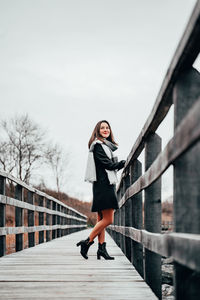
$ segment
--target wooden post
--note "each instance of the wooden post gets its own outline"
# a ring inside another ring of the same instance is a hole
[[[145,229],[150,232],[161,233],[161,177],[155,182],[145,189],[144,214],[144,221]],[[154,253],[147,249],[145,249],[145,280],[150,286],[158,298],[161,299],[162,295],[161,290],[162,275],[161,274],[161,256],[155,253]],[[161,150],[161,139],[156,133],[151,133],[146,141],[145,148],[145,171],[149,168],[159,154]]]
[[[131,199],[128,199],[125,204],[125,226],[130,227],[131,225],[131,218],[132,218],[131,214],[132,206]],[[125,237],[125,253],[130,262],[131,260],[131,239],[129,237]],[[125,178],[125,191],[127,190],[130,185],[130,168],[129,168],[128,172]]]
[[[63,225],[64,225],[68,224],[66,222],[66,217],[62,218],[65,219],[63,221]],[[67,235],[67,231],[65,227],[64,232],[64,236]],[[64,206],[64,214],[66,214],[66,208]]]
[[[114,216],[114,226],[118,225],[117,224],[117,220],[118,210],[116,210]],[[115,231],[113,231],[113,238],[116,244],[117,244],[117,232]]]
[[[114,217],[114,225],[118,225],[117,224],[118,220],[117,222],[118,218],[118,208],[115,212]],[[117,244],[117,238],[118,240],[117,233],[116,231],[115,231],[113,231],[113,238],[116,244]]]
[[[34,227],[35,225],[35,217],[34,210],[28,210],[28,226]],[[35,232],[32,232],[28,233],[28,247],[34,247],[35,245]],[[28,191],[28,203],[29,203],[33,205],[34,203],[34,193],[30,191]]]
[[[112,237],[115,242],[116,244],[117,242],[117,232],[115,230],[111,230],[112,234]],[[117,225],[117,218],[118,214],[118,210],[119,209],[115,210],[114,217],[114,226]],[[116,190],[116,187],[115,188]],[[117,192],[116,193],[117,195]]]
[[[72,219],[72,224],[75,225],[76,225],[76,220]],[[76,228],[72,228],[72,233],[74,233],[75,229]],[[74,212],[72,210],[72,216],[75,216]]]
[[[67,217],[65,219],[65,224],[68,225],[69,225],[69,221]],[[66,228],[66,235],[70,234],[69,233],[69,228]],[[68,209],[67,207],[66,209],[66,214],[68,215],[69,214]]]
[[[44,214],[43,212],[39,212],[39,226],[43,226],[44,224]],[[39,232],[39,244],[44,242],[44,230],[40,231]],[[39,196],[39,206],[43,207],[44,205],[44,198],[43,196]]]
[[[77,225],[77,220],[73,220],[74,225]],[[73,232],[76,232],[76,228],[73,228]]]
[[[124,227],[125,225],[125,203],[121,208],[121,226]],[[126,250],[125,247],[125,237],[122,233],[121,236],[122,245],[121,249],[125,255]]]
[[[130,226],[135,228],[138,229],[142,229],[143,225],[142,204],[142,192],[139,193],[130,198],[131,202],[131,217],[130,222],[131,220]],[[143,264],[143,245],[135,241],[132,241],[131,246],[131,259],[132,263],[138,272],[142,277],[144,277]],[[142,174],[142,165],[140,161],[136,159],[132,164],[130,170],[130,181],[132,185]]]
[[[125,208],[126,202],[121,208],[121,226],[124,227],[125,227]],[[122,246],[121,248],[124,254],[126,255],[126,250],[125,237],[122,233],[121,238],[122,236]],[[125,192],[126,187],[125,182],[125,176],[122,180],[121,197],[123,197]]]
[[[46,213],[46,225],[50,225],[50,217],[49,213]],[[46,242],[50,241],[50,230],[46,230]],[[50,209],[50,200],[48,199],[46,199],[46,208]]]
[[[51,225],[53,225],[53,217],[52,212],[49,216],[49,225],[53,226]],[[50,200],[49,205],[49,209],[52,210],[53,208],[53,202],[54,201]],[[53,232],[51,227],[51,229],[49,235],[50,240],[52,240],[52,238]]]
[[[24,226],[24,209],[17,207],[15,207],[15,227],[19,227]],[[24,190],[22,186],[18,184],[17,184],[15,188],[15,197],[17,200],[24,201]],[[19,234],[16,234],[16,251],[20,251],[23,250],[23,233]]]
[[[0,203],[0,227],[5,227],[6,225],[6,204],[2,203]],[[6,235],[2,235],[1,237],[0,235],[0,257],[5,255],[6,253]],[[0,176],[0,193],[1,195],[5,195],[6,180],[5,177]]]
[[[64,225],[63,220],[64,222],[64,218],[62,217],[60,217],[61,221],[60,222],[61,225]],[[64,231],[61,227],[60,231],[61,229],[61,236],[65,235],[64,234]],[[64,210],[64,208],[62,205],[61,207],[61,211],[63,214]]]
[[[59,227],[57,230],[57,237],[60,237],[61,235],[61,231]],[[60,215],[57,215],[57,225],[60,225]],[[60,212],[60,206],[61,205],[57,204],[57,211]]]
[[[119,226],[120,224],[120,211],[121,209],[120,208],[114,213],[117,214],[116,217],[116,225]],[[120,248],[120,233],[116,232],[116,243]],[[118,201],[119,204],[120,198],[120,192],[118,189],[117,193],[117,197]]]
[[[65,217],[63,217],[63,219],[62,224],[65,225]],[[66,208],[64,206],[63,208],[63,212],[65,215],[66,211],[65,213]],[[63,236],[65,236],[65,229],[63,227]]]
[[[115,231],[114,230],[110,230],[110,228],[107,228],[108,232],[111,236],[114,241],[115,241]],[[115,226],[116,220],[116,215],[114,211],[114,220],[112,225]]]
[[[198,234],[200,233],[200,160],[200,141],[199,141],[194,145],[185,153],[174,162],[174,230],[177,232],[191,233]],[[183,73],[176,84],[173,91],[174,113],[174,129],[176,132],[176,129],[189,110],[196,101],[200,101],[199,97],[200,93],[200,74],[195,69],[191,68]],[[192,300],[200,298],[200,293],[199,274],[176,263],[175,264],[174,280],[175,284],[175,295],[176,299],[188,299]]]
[[[67,219],[68,218],[64,217],[64,225],[67,225]],[[65,227],[64,231],[64,235],[67,235],[67,230]],[[67,209],[65,206],[64,211],[64,213],[67,214]]]
[[[70,218],[69,221],[69,225],[73,225],[73,219]],[[72,216],[72,212],[73,211],[69,210],[70,216]],[[70,228],[70,233],[69,231],[70,235],[72,232],[72,228]]]
[[[47,222],[47,225],[51,225],[53,224],[52,217],[53,219],[51,212],[49,215],[48,213],[46,218]],[[51,230],[47,230],[46,233],[46,240],[49,241],[52,239],[52,230],[50,229]],[[48,198],[47,203],[46,205],[48,209],[52,210],[52,200],[49,200]]]
[[[119,239],[120,235],[119,232],[116,232],[115,234],[116,240],[115,241],[118,246],[119,246]],[[116,212],[117,216],[116,217],[116,225],[119,226],[119,208]]]
[[[67,223],[68,221],[68,225],[71,225],[71,218],[68,218]],[[69,226],[68,230],[68,234],[72,233],[71,232],[71,228]],[[68,215],[71,215],[71,212],[68,208]]]
[[[119,226],[123,226],[122,217],[123,219],[123,214],[122,209],[123,211],[122,207],[123,208],[122,206],[119,211]],[[123,236],[120,232],[119,234],[119,246],[123,252]],[[121,200],[122,194],[123,190],[122,192],[122,187],[120,187],[119,198],[119,200]]]
[[[68,225],[72,225],[72,219],[70,218],[68,218],[67,223],[68,221]],[[71,228],[69,226],[68,230],[68,234],[72,233],[71,232]],[[68,213],[71,217],[71,210],[68,209]]]
[[[70,217],[69,221],[69,225],[73,225],[73,221]],[[72,232],[72,228],[70,226],[69,230],[69,234],[73,233]],[[72,212],[70,209],[69,212],[70,216],[72,216]]]
[[[56,232],[56,230],[52,230],[52,239],[55,239],[57,237]],[[53,205],[52,208],[55,212],[56,211],[57,203],[53,201]],[[52,218],[53,220],[53,225],[56,225],[56,216],[54,213]]]

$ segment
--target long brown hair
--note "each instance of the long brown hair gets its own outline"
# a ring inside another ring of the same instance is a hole
[[[95,127],[93,131],[88,144],[89,149],[92,143],[95,139],[96,138],[102,141],[103,143],[103,138],[100,134],[100,130],[101,124],[102,123],[104,122],[108,124],[110,130],[110,134],[108,138],[106,139],[108,140],[116,145],[119,145],[115,142],[114,138],[111,128],[111,127],[108,121],[104,120],[102,120],[98,122]]]

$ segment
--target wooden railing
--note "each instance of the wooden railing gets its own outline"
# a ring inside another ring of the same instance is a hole
[[[24,246],[24,238],[25,234],[28,234],[28,240],[27,247],[32,247],[36,245],[36,232],[39,236],[39,243],[47,242],[51,240],[86,228],[87,217],[74,209],[66,205],[62,202],[36,189],[29,186],[23,182],[4,172],[0,172],[0,256],[6,255],[6,236],[13,234],[15,235],[15,250],[18,251],[23,250]],[[6,226],[6,208],[11,205],[15,210],[14,226],[10,227]],[[6,195],[6,190],[7,190],[10,184],[13,189],[13,197]],[[7,181],[10,181],[9,185]]]
[[[161,272],[161,257],[172,256],[174,263],[174,286],[176,299],[200,299],[200,74],[193,68],[193,64],[198,55],[200,48],[200,1],[197,2],[188,25],[179,44],[165,78],[152,111],[143,128],[127,159],[117,191],[120,209],[115,211],[114,224],[108,227],[108,231],[125,254],[152,289],[159,299],[162,299],[161,290],[162,279]],[[173,177],[173,232],[161,235],[161,176],[171,164],[174,170]],[[156,132],[158,127],[167,114],[172,104],[174,105],[174,135],[163,150],[161,150],[161,139]],[[142,175],[142,163],[137,159],[143,150],[145,154],[144,173]]]

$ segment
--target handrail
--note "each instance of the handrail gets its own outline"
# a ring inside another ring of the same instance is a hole
[[[87,217],[76,210],[55,198],[28,185],[22,181],[5,172],[0,171],[0,256],[6,255],[6,236],[13,234],[15,234],[15,250],[18,251],[23,250],[24,246],[24,234],[28,234],[28,247],[32,247],[36,245],[36,232],[39,236],[39,243],[47,242],[51,240],[86,228]],[[15,210],[15,227],[10,227],[6,226],[6,206],[12,206]],[[15,184],[15,198],[6,195],[6,180],[8,180]],[[25,209],[29,212],[25,216]]]
[[[114,224],[108,227],[108,231],[130,261],[149,285],[159,299],[162,298],[161,284],[162,286],[161,257],[172,256],[174,263],[174,279],[175,299],[200,299],[200,287],[198,282],[200,274],[200,208],[199,204],[200,192],[200,84],[200,73],[193,68],[193,64],[199,53],[200,49],[199,39],[200,35],[200,1],[197,1],[185,31],[172,60],[152,110],[127,159],[117,190],[119,209],[115,211]],[[161,177],[171,165],[174,170],[173,178],[174,182],[173,191],[173,232],[161,233],[162,226],[161,217]],[[167,115],[171,105],[174,105],[174,135],[162,151],[162,140],[155,131]],[[137,159],[144,149],[145,155],[144,175],[142,173],[142,163]]]
[[[0,171],[0,176],[4,177],[11,180],[12,181],[20,185],[29,191],[34,193],[40,196],[44,197],[57,203],[60,204],[70,210],[75,212],[76,213],[78,212],[79,215],[85,218],[87,218],[87,216],[77,211],[73,208],[69,206],[68,206],[62,202],[55,198],[33,187],[28,185],[20,179],[16,178],[10,174],[5,172],[1,170]]]
[[[173,138],[169,141],[165,148],[157,157],[152,164],[144,174],[135,182],[127,189],[120,201],[119,204],[120,207],[131,197],[142,190],[147,187],[158,179],[175,160],[179,157],[197,141],[200,137],[200,96],[196,104],[195,103],[181,123],[177,128]],[[185,136],[187,136],[187,140],[184,139]]]
[[[148,118],[128,156],[124,169],[121,175],[121,179],[118,188],[120,187],[122,178],[126,173],[127,168],[134,159],[138,157],[144,148],[145,140],[151,132],[155,132],[158,127],[163,120],[166,116],[170,108],[173,103],[172,96],[172,91],[175,83],[184,70],[188,68],[193,64],[199,53],[200,47],[199,39],[200,33],[200,1],[197,1],[192,14],[189,21],[184,33],[179,43],[165,77],[152,110]]]

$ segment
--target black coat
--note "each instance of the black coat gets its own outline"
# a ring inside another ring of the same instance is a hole
[[[117,209],[119,208],[117,199],[116,190],[116,185],[112,184],[112,186],[109,182],[106,170],[118,170],[122,168],[123,168],[125,161],[115,162],[115,163],[110,159],[109,159],[100,143],[96,143],[93,150],[96,169],[96,173],[97,179],[98,180],[93,183],[93,202],[91,210],[93,212],[98,212],[102,210],[110,208]]]

